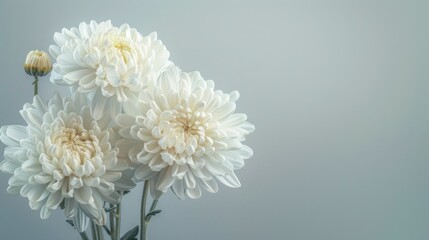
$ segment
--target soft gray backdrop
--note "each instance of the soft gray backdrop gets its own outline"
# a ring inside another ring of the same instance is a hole
[[[55,31],[76,26],[82,21],[111,19],[116,26],[126,22],[146,35],[155,30],[171,52],[171,59],[185,71],[199,70],[205,78],[215,80],[218,88],[225,91],[240,90],[241,96],[237,110],[247,113],[256,130],[247,141],[256,154],[238,174],[243,186],[239,189],[221,188],[218,194],[204,193],[202,199],[181,201],[169,193],[158,205],[164,212],[154,218],[150,226],[150,240],[184,239],[195,240],[255,240],[259,239],[324,240],[429,240],[429,45],[429,1],[315,1],[176,1],[49,1],[45,0],[12,1],[0,0],[0,102],[1,106],[0,125],[24,123],[17,111],[32,98],[31,79],[23,72],[22,65],[28,51],[34,49],[47,50]],[[63,213],[58,211],[47,221],[40,220],[38,212],[29,209],[27,199],[6,194],[8,176],[0,173],[0,239],[55,239],[70,240],[80,238],[64,221]],[[137,225],[141,186],[125,199],[123,230]],[[44,78],[40,87],[41,96],[49,97],[56,88]]]

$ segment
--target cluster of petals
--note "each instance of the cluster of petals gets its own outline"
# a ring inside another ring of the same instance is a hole
[[[195,199],[201,196],[203,188],[210,192],[218,192],[218,181],[230,187],[239,187],[240,183],[234,172],[244,166],[244,160],[252,156],[253,152],[248,146],[242,144],[246,135],[254,131],[254,126],[248,122],[246,114],[234,113],[239,95],[236,91],[229,94],[214,89],[214,82],[204,80],[198,72],[187,73],[172,65],[161,75],[153,91],[142,92],[137,103],[124,105],[124,114],[118,115],[117,122],[121,127],[120,134],[123,138],[116,143],[120,150],[119,158],[129,159],[135,170],[135,179],[139,181],[144,180],[149,180],[152,195],[157,198],[170,188],[181,200],[187,196]]]
[[[106,221],[103,207],[104,202],[118,203],[122,197],[117,190],[125,190],[134,187],[133,181],[121,173],[128,168],[128,163],[117,158],[118,149],[114,145],[117,135],[112,127],[114,123],[108,115],[96,121],[93,117],[86,98],[83,94],[76,93],[72,98],[68,97],[64,98],[57,94],[46,104],[39,96],[35,96],[32,104],[25,104],[20,113],[28,126],[15,125],[3,126],[0,130],[0,140],[7,146],[4,153],[5,158],[0,164],[0,170],[7,173],[13,174],[9,181],[8,192],[28,198],[30,207],[35,210],[40,210],[41,219],[47,219],[53,211],[61,205],[67,218],[74,218],[77,223],[83,224],[83,230],[87,223],[84,216],[94,219],[97,223],[102,224]]]
[[[99,22],[92,21],[89,23],[81,23],[78,28],[74,27],[69,29],[64,28],[61,33],[57,32],[54,36],[55,44],[50,46],[50,52],[55,60],[51,77],[51,81],[57,84],[69,86],[73,89],[92,97],[91,105],[94,110],[95,117],[99,118],[107,109],[113,117],[120,112],[123,103],[133,99],[144,89],[151,85],[163,69],[170,64],[168,51],[161,41],[157,39],[157,34],[154,32],[145,37],[135,29],[126,24],[116,27],[109,21]]]

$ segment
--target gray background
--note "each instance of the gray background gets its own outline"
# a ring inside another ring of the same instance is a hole
[[[248,114],[249,120],[256,125],[256,131],[246,141],[256,153],[238,173],[243,185],[240,189],[221,188],[218,194],[204,193],[202,199],[180,201],[170,193],[158,204],[164,213],[152,219],[149,239],[240,240],[272,239],[317,240],[429,240],[429,126],[429,90],[429,1],[423,1],[222,1],[40,1],[0,1],[0,102],[1,106],[0,125],[24,123],[17,111],[32,98],[31,79],[25,75],[22,65],[28,51],[34,49],[47,50],[54,32],[77,25],[82,21],[111,19],[116,26],[126,22],[145,34],[155,30],[171,52],[171,59],[185,71],[199,70],[206,79],[214,79],[218,88],[225,91],[240,90],[241,96],[237,110]],[[79,239],[78,235],[65,223],[62,211],[57,211],[48,221],[39,220],[39,212],[28,209],[28,200],[6,193],[8,175],[0,174],[0,239]],[[129,229],[138,223],[138,209],[141,185],[125,198],[123,229]],[[44,78],[40,87],[41,96],[49,97],[56,88]]]

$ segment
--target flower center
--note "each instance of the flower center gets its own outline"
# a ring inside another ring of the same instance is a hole
[[[122,57],[125,64],[126,63],[127,65],[129,56],[131,54],[132,50],[132,49],[129,43],[123,40],[120,40],[114,44],[114,48],[116,48],[118,50]]]
[[[176,159],[180,159],[187,156],[191,156],[205,147],[209,141],[207,141],[206,130],[208,128],[211,115],[204,112],[194,111],[187,109],[180,108],[176,110],[169,110],[165,111],[161,114],[159,128],[161,135],[158,143],[163,150],[175,156]]]
[[[203,128],[201,123],[201,119],[194,116],[193,116],[191,112],[187,112],[189,113],[180,113],[172,123],[177,133],[181,133],[185,134],[186,137],[204,137],[204,128]]]
[[[118,42],[113,46],[122,52],[123,51],[125,51],[130,52],[131,50],[131,49],[129,45],[129,44],[124,41],[119,41],[121,42]]]
[[[54,132],[52,138],[53,142],[58,148],[62,153],[61,155],[67,154],[74,159],[80,160],[81,165],[87,160],[93,158],[96,154],[96,147],[94,143],[93,138],[90,133],[79,124],[75,123],[70,128],[64,128],[58,132]]]

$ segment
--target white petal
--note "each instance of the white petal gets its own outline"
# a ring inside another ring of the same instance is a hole
[[[230,127],[234,127],[239,126],[239,125],[247,120],[247,116],[244,114],[240,113],[236,113],[229,116],[221,121],[222,123],[222,127],[226,128]]]
[[[166,192],[170,186],[174,183],[175,179],[172,175],[172,167],[168,167],[164,169],[159,173],[159,177],[157,182],[156,189],[157,189],[161,191]]]
[[[13,174],[16,168],[20,167],[20,164],[13,161],[12,161],[5,160],[0,163],[0,170],[3,172]]]
[[[80,207],[81,209],[89,218],[94,219],[100,219],[104,216],[102,216],[102,212],[104,212],[104,210],[97,209],[90,204],[81,204]]]
[[[89,224],[90,220],[83,212],[81,209],[77,208],[76,214],[75,215],[73,219],[74,227],[75,225],[76,230],[80,232],[84,232],[87,228]]]
[[[216,177],[220,182],[229,187],[233,188],[237,188],[241,186],[241,184],[240,182],[234,173],[231,174],[223,176],[216,176]]]
[[[163,192],[159,190],[157,190],[155,186],[158,180],[158,175],[156,175],[151,179],[150,179],[148,183],[150,188],[150,192],[153,199],[159,199],[163,196]]]
[[[185,188],[183,180],[176,180],[172,186],[172,190],[175,194],[178,197],[183,200],[184,198],[185,200]]]
[[[34,201],[29,201],[29,205],[30,209],[34,210],[38,210],[42,208],[44,204],[44,202],[42,201],[32,202]]]
[[[75,216],[76,216],[77,212],[77,206],[78,206],[77,202],[73,199],[65,199],[65,207],[64,212],[66,217],[71,218]]]
[[[12,126],[8,126],[6,130],[6,135],[10,138],[18,142],[23,139],[26,138],[27,138],[26,127],[17,125],[10,125]]]
[[[116,118],[117,123],[123,127],[128,127],[132,126],[135,122],[135,117],[129,116],[131,115],[123,114],[119,114]]]
[[[93,114],[94,119],[98,120],[102,118],[105,113],[106,109],[107,98],[103,96],[96,95],[93,100],[91,106],[91,110]]]
[[[135,176],[139,181],[141,181],[146,180],[151,178],[156,174],[159,172],[153,171],[152,171],[150,167],[146,165],[141,165],[140,167],[136,169]]]
[[[50,196],[49,192],[45,191],[46,186],[44,185],[34,185],[30,191],[29,190],[28,197],[29,201],[35,202],[39,201],[43,199],[49,194],[49,196]]]
[[[104,201],[114,204],[118,204],[119,203],[121,199],[121,195],[116,191],[113,192],[109,195],[103,195],[102,197]]]
[[[56,209],[59,205],[62,202],[63,198],[60,191],[56,191],[58,192],[52,193],[50,194],[46,202],[46,207],[52,209]]]
[[[217,119],[221,119],[229,115],[230,114],[234,111],[236,107],[235,103],[231,102],[230,102],[226,104],[217,109],[212,113],[215,118]]]
[[[50,214],[51,216],[51,211],[53,210],[49,209],[45,204],[41,209],[40,214],[41,219],[45,219],[49,218]]]
[[[82,204],[92,204],[94,200],[92,196],[92,190],[88,187],[85,186],[75,190],[74,192],[74,196],[77,201]]]
[[[208,192],[215,193],[218,191],[218,186],[217,182],[213,179],[207,181],[199,180],[198,183],[205,188]]]
[[[200,198],[202,194],[201,189],[199,185],[196,185],[195,188],[186,188],[186,194],[192,199],[196,199]]]
[[[100,184],[97,188],[100,192],[101,194],[105,195],[109,195],[113,193],[114,191],[114,184],[103,179],[100,180]]]
[[[94,69],[81,69],[71,72],[68,73],[64,75],[64,79],[66,79],[73,82],[79,81],[81,78],[90,74],[92,74],[94,73]]]
[[[184,177],[184,182],[186,186],[186,188],[190,188],[191,189],[195,188],[196,184],[196,183],[195,179],[192,173],[188,172]]]

